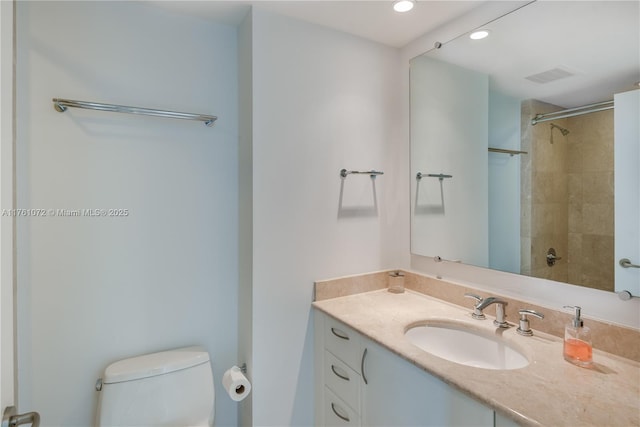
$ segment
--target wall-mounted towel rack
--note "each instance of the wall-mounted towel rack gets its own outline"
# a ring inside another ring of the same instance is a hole
[[[523,154],[528,154],[528,152],[516,150],[512,150],[506,149],[497,148],[489,147],[488,150],[490,152],[503,153],[508,154],[511,156]]]
[[[441,181],[442,181],[446,178],[452,178],[452,175],[442,174],[424,174],[420,172],[418,172],[416,176],[417,179],[420,180],[424,177],[433,177],[437,178]]]
[[[192,120],[203,121],[207,127],[211,127],[218,117],[209,115],[189,113],[161,110],[110,104],[73,100],[57,98],[53,98],[54,107],[57,112],[65,112],[68,107],[113,112],[146,115],[159,117]]]
[[[340,175],[342,178],[346,178],[348,174],[363,174],[370,175],[371,178],[375,178],[377,175],[381,175],[385,173],[381,171],[372,170],[368,171],[348,171],[347,169],[343,169],[340,171]]]

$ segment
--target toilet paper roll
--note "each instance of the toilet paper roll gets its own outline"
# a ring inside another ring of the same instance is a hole
[[[233,366],[224,373],[222,380],[224,388],[233,401],[240,401],[247,397],[251,390],[251,384],[238,366]]]

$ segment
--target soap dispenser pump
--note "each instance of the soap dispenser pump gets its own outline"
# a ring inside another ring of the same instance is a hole
[[[588,367],[592,366],[592,347],[591,332],[589,328],[584,325],[581,316],[581,307],[577,306],[564,306],[564,308],[569,308],[575,310],[575,317],[566,325],[565,329],[563,353],[565,360],[576,365],[583,367]]]

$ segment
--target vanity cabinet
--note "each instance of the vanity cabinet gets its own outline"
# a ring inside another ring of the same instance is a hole
[[[363,376],[368,382],[362,386],[362,425],[369,426],[493,426],[494,418],[494,411],[467,396],[407,361],[369,340],[363,339],[362,344],[367,351],[364,364]]]
[[[362,352],[361,335],[345,325],[316,311],[315,324],[316,366],[316,426],[360,426],[362,380],[361,376]]]
[[[342,425],[365,426],[494,426],[494,411],[446,384],[381,346],[362,336],[344,324],[315,310],[315,332],[316,426],[331,426]]]

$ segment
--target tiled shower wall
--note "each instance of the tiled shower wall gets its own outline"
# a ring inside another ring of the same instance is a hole
[[[593,288],[614,291],[614,154],[613,109],[567,119],[567,126],[571,132],[567,137],[569,156],[567,160],[569,206],[568,277],[570,283],[579,284]]]
[[[522,102],[522,150],[529,154],[522,156],[521,195],[522,223],[521,227],[522,255],[522,274],[612,291],[614,282],[613,175],[613,111],[607,111],[531,125],[529,119],[536,114],[560,110],[560,107],[534,100]],[[546,257],[548,249],[553,247],[562,259],[552,267],[547,266]],[[552,129],[551,122],[570,131],[564,136],[559,129]]]
[[[521,229],[523,251],[521,255],[522,273],[538,277],[564,282],[568,281],[567,257],[568,247],[568,207],[566,166],[568,154],[566,139],[557,128],[552,131],[549,122],[540,123],[532,126],[529,119],[537,114],[560,110],[560,107],[533,100],[523,102],[522,139],[522,150],[529,153],[522,156],[521,199],[521,214],[523,218]],[[556,254],[564,259],[552,267],[547,266],[546,255],[549,248],[555,248]],[[565,119],[553,121],[558,126],[567,127]]]

